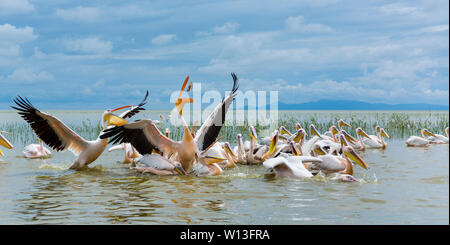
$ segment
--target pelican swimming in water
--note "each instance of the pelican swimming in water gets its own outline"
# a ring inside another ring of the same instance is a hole
[[[142,173],[150,173],[156,175],[187,175],[182,166],[180,162],[171,160],[159,154],[147,154],[140,157],[135,160],[131,158],[131,164],[130,168]]]
[[[424,147],[428,146],[430,142],[426,137],[427,135],[429,136],[436,137],[436,135],[432,133],[428,130],[426,129],[422,129],[421,132],[422,137],[416,136],[412,136],[405,141],[407,142],[405,142],[407,146],[416,147]]]
[[[43,144],[43,141],[39,139],[40,144],[31,144],[25,147],[23,153],[26,159],[27,158],[33,159],[40,158],[49,158],[51,157],[51,153],[49,149],[45,148]]]
[[[349,164],[352,164],[350,160],[351,160],[359,165],[368,171],[369,167],[365,162],[355,151],[348,143],[344,136],[340,134],[340,141],[342,145],[342,152],[341,156],[332,155],[323,150],[320,145],[315,145],[314,151],[317,155],[318,158],[322,159],[322,161],[313,165],[321,171],[326,174],[333,173],[337,173],[348,174],[353,175],[353,170],[349,171]]]
[[[443,135],[437,134],[435,134],[435,137],[431,136],[426,139],[432,144],[449,144],[449,128],[448,126],[445,130],[447,137]]]
[[[117,150],[123,150],[124,154],[124,160],[121,162],[126,163],[131,163],[131,160],[137,158],[141,156],[137,151],[131,144],[127,143],[122,143],[122,144],[115,146],[109,148],[108,151],[109,152]]]
[[[57,118],[49,114],[40,111],[33,106],[28,99],[19,96],[14,101],[17,106],[18,107],[12,106],[13,109],[17,110],[21,117],[30,124],[31,127],[40,139],[53,149],[59,151],[70,150],[77,157],[69,168],[78,170],[87,166],[98,158],[103,152],[107,145],[107,139],[98,138],[92,141],[87,141],[68,127]],[[127,121],[111,113],[122,109],[132,107],[130,106],[124,106],[111,110],[106,110],[103,112],[101,120],[103,129],[108,127],[107,123],[111,125],[122,125],[128,122]]]
[[[380,148],[384,149],[387,147],[387,143],[384,141],[384,137],[388,139],[391,137],[386,133],[384,129],[377,125],[376,128],[376,134],[378,135],[369,135],[369,138],[367,138],[363,139],[363,142],[366,146],[366,148]]]
[[[351,145],[355,150],[360,151],[364,151],[366,148],[366,146],[364,142],[362,137],[364,137],[370,139],[371,139],[370,136],[363,130],[359,126],[356,130],[356,134],[358,139],[357,141],[351,143]]]
[[[313,177],[313,174],[306,169],[302,162],[303,156],[290,156],[286,158],[281,156],[273,158],[264,161],[263,165],[268,169],[275,174],[276,177],[299,178],[308,178]],[[321,161],[319,158],[317,161]],[[307,158],[312,158],[311,156]]]
[[[12,149],[14,148],[13,145],[1,134],[9,134],[9,132],[4,131],[0,131],[0,145],[8,149]],[[1,150],[0,148],[0,156],[3,156],[4,155],[2,151]]]

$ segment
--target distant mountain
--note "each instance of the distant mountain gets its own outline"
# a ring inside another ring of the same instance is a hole
[[[373,103],[369,103],[357,101],[345,100],[320,100],[318,101],[310,102],[298,104],[287,104],[279,102],[278,106],[278,110],[445,110],[449,111],[449,106],[447,105],[418,104],[395,104]],[[269,106],[266,107],[269,108]]]

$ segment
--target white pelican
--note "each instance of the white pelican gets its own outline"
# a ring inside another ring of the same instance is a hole
[[[190,172],[195,164],[195,160],[198,158],[197,151],[197,146],[194,141],[192,133],[182,115],[183,108],[185,104],[194,102],[192,98],[181,98],[183,92],[189,79],[189,76],[187,76],[180,91],[180,95],[175,103],[176,108],[182,124],[183,130],[183,137],[181,141],[174,141],[162,134],[151,119],[138,120],[132,123],[128,123],[123,125],[109,128],[104,130],[100,136],[101,139],[106,139],[113,136],[111,143],[130,143],[142,155],[149,155],[153,153],[153,151],[161,152],[166,158],[176,162],[180,162],[185,171]]]
[[[383,149],[387,147],[387,143],[384,141],[384,137],[388,138],[389,140],[390,136],[384,131],[384,129],[377,125],[376,128],[376,136],[374,135],[369,135],[370,138],[363,139],[363,141],[366,146],[366,148],[381,148]]]
[[[242,164],[246,164],[246,152],[244,148],[244,144],[243,142],[242,135],[241,134],[237,134],[237,146],[232,150],[235,152],[236,156],[236,162]]]
[[[325,174],[334,173],[339,172],[337,173],[348,174],[353,175],[353,169],[350,170],[349,164],[351,164],[350,159],[368,171],[369,167],[359,155],[354,151],[353,147],[349,146],[343,135],[341,135],[340,138],[341,144],[343,145],[342,152],[342,156],[337,156],[328,154],[318,145],[314,148],[314,152],[317,153],[317,157],[323,160],[323,161],[319,163],[315,163],[313,166],[320,170]]]
[[[263,165],[268,169],[275,174],[276,177],[299,178],[308,178],[313,177],[313,174],[306,169],[303,163],[303,160],[306,160],[310,162],[317,163],[323,160],[313,157],[307,156],[308,157],[300,156],[291,156],[287,157],[277,156],[279,157],[272,158],[264,161]]]
[[[422,137],[414,136],[412,136],[406,140],[406,145],[408,146],[419,147],[423,147],[428,146],[430,142],[426,137],[426,135],[434,137],[436,137],[436,135],[432,133],[428,130],[426,129],[422,129],[421,132]]]
[[[43,146],[43,142],[40,138],[39,140],[40,144],[31,144],[25,147],[23,153],[26,158],[34,159],[37,158],[49,158],[51,157],[51,153],[49,149],[48,149]]]
[[[435,134],[435,137],[429,137],[427,138],[430,143],[433,144],[449,144],[449,128],[448,126],[445,130],[447,137],[444,136],[439,134]]]
[[[9,132],[4,131],[0,131],[0,145],[1,145],[6,148],[8,149],[12,149],[14,148],[12,144],[2,135],[2,133],[9,134]],[[3,156],[4,155],[2,151],[1,150],[0,148],[0,156]]]
[[[76,155],[77,157],[69,169],[82,169],[97,159],[104,151],[107,145],[107,139],[102,139],[98,138],[93,141],[87,141],[69,128],[57,118],[46,113],[41,112],[30,103],[28,99],[24,99],[19,96],[14,101],[18,107],[11,106],[16,109],[23,119],[27,121],[38,137],[44,141],[48,146],[57,151],[63,151],[68,149]],[[111,125],[122,125],[128,122],[126,120],[112,114],[112,112],[125,108],[132,107],[130,106],[125,106],[110,110],[106,110],[102,115],[102,125],[105,130],[107,127],[107,123]]]
[[[124,160],[121,162],[126,163],[131,163],[131,159],[133,159],[137,158],[141,156],[137,151],[131,144],[127,143],[122,143],[122,144],[115,146],[109,148],[108,151],[109,152],[117,150],[123,150],[124,152]]]
[[[209,176],[213,176],[220,175],[223,173],[223,169],[216,163],[226,160],[227,159],[210,156],[199,156],[199,162],[194,166],[193,171],[194,174],[200,176],[205,176],[203,175]]]
[[[131,159],[131,166],[130,168],[142,173],[151,173],[157,175],[175,175],[177,174],[182,175],[186,175],[186,173],[182,167],[180,162],[174,161],[171,160],[158,154],[148,154],[143,156],[142,156],[136,160]]]
[[[365,145],[362,137],[366,137],[366,138],[370,139],[370,136],[359,127],[356,129],[356,133],[357,135],[358,141],[352,142],[350,142],[352,147],[356,150],[359,151],[363,151],[366,149],[366,145]]]

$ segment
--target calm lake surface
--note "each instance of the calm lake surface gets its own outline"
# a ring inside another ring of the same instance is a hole
[[[239,166],[235,169],[225,170],[223,176],[207,177],[181,176],[156,176],[139,174],[129,169],[127,165],[119,162],[123,159],[123,152],[106,152],[85,171],[66,170],[75,158],[71,152],[52,152],[53,157],[45,160],[29,160],[22,157],[24,143],[12,141],[15,146],[13,150],[1,149],[5,154],[0,160],[0,224],[445,224],[449,225],[449,145],[435,145],[425,148],[409,148],[405,146],[406,137],[391,137],[386,150],[368,150],[360,154],[371,167],[369,172],[355,165],[355,177],[364,180],[360,183],[339,183],[323,177],[308,179],[276,179],[262,166]],[[100,112],[54,112],[63,122],[76,123],[83,119],[91,119],[97,124]],[[2,111],[0,115],[0,128],[3,122],[24,122],[16,113]],[[159,112],[154,112],[150,118],[158,119]],[[373,134],[373,129],[367,129],[368,133]]]

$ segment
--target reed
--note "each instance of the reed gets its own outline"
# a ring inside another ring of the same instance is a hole
[[[295,127],[296,123],[300,123],[304,128],[308,128],[310,124],[314,124],[318,130],[322,133],[326,131],[333,125],[337,125],[337,120],[342,119],[353,127],[345,129],[354,136],[356,127],[360,127],[370,134],[375,134],[375,127],[379,125],[384,128],[393,139],[403,139],[413,135],[420,135],[421,128],[426,128],[435,133],[444,134],[444,129],[449,126],[449,113],[445,111],[417,112],[418,111],[406,112],[398,112],[380,111],[376,112],[348,111],[279,111],[278,116],[278,120],[271,122],[267,127],[257,122],[254,126],[259,137],[270,135],[273,130],[277,129],[282,125],[292,132],[295,132]],[[26,144],[35,143],[39,140],[27,123],[23,121],[9,122],[0,123],[0,130],[12,132],[12,134],[6,136],[14,144]],[[69,127],[86,139],[93,140],[97,138],[102,128],[100,121],[92,121],[89,119],[85,119],[78,123],[67,124]],[[221,129],[220,136],[224,136],[223,140],[231,143],[235,143],[236,135],[239,133],[243,135],[245,140],[249,138],[248,121],[244,121],[243,125],[239,126],[233,126],[233,122],[227,121],[225,126]],[[180,127],[171,125],[167,123],[164,123],[158,127],[163,133],[165,128],[170,128],[170,137],[176,140],[180,140],[183,132]]]

